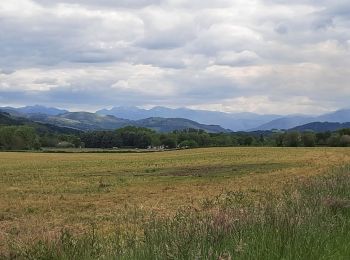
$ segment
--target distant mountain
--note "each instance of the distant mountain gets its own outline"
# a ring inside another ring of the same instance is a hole
[[[135,107],[114,107],[110,109],[105,109],[99,110],[95,113],[102,115],[112,115],[116,117],[123,118],[131,120],[138,120],[148,118],[156,115],[149,112],[149,110],[142,109]]]
[[[302,116],[287,116],[289,117],[284,117],[273,120],[256,128],[252,129],[252,131],[261,130],[283,129],[288,129],[314,121],[314,117]]]
[[[187,128],[201,129],[207,132],[213,133],[226,132],[230,131],[216,125],[207,125],[198,123],[187,119],[177,118],[150,118],[139,120],[131,120],[118,118],[110,115],[101,115],[93,113],[83,112],[68,112],[68,113],[52,116],[40,114],[36,114],[28,115],[28,118],[34,121],[79,129],[84,131],[97,130],[111,130],[121,128],[127,126],[133,126],[150,128],[160,132],[170,132],[176,130],[189,129]]]
[[[13,118],[9,113],[5,112],[0,112],[0,126],[3,125],[19,125],[22,123],[17,119]]]
[[[69,113],[61,114],[56,116],[52,116],[40,114],[35,114],[27,116],[32,120],[39,122],[43,122],[60,126],[69,127],[79,129],[84,131],[95,130],[102,130],[122,128],[123,127],[132,124],[132,121],[124,119],[117,118],[113,116],[108,116],[98,115],[94,113],[84,112],[67,112]]]
[[[344,123],[324,122],[312,122],[314,123],[309,123],[304,125],[298,126],[288,130],[291,131],[298,131],[302,132],[306,131],[321,132],[331,131],[331,132],[346,128],[350,128],[350,122]]]
[[[16,108],[10,107],[0,107],[0,112],[7,113],[13,116],[21,117],[22,115],[22,117],[25,116],[23,113],[18,112]]]
[[[10,107],[0,107],[0,110],[6,112],[7,112],[13,115],[20,116],[18,115],[36,114],[53,115],[57,115],[69,112],[66,110],[60,109],[52,107],[48,107],[37,105],[33,105],[35,106],[27,106],[18,108]]]
[[[318,116],[308,116],[302,115],[281,117],[281,118],[276,119],[252,129],[253,130],[261,130],[282,129],[289,129],[293,128],[307,124],[317,122],[322,122],[343,123],[350,122],[350,109],[343,109],[333,112]]]
[[[350,109],[343,109],[341,110],[340,110],[317,117],[315,121],[324,122],[336,122],[343,123],[350,122]]]
[[[290,115],[286,116],[274,115],[261,115],[253,113],[227,113],[215,111],[199,110],[184,108],[176,108],[176,109],[158,106],[150,109],[143,109],[136,107],[115,107],[111,109],[103,109],[96,112],[96,114],[85,112],[77,112],[71,113],[66,110],[35,105],[20,108],[6,107],[0,107],[0,111],[7,112],[14,116],[21,117],[26,117],[37,121],[77,128],[85,130],[111,129],[118,128],[135,123],[135,121],[152,118],[174,119],[186,119],[202,125],[219,125],[225,129],[230,129],[234,131],[266,131],[274,129],[290,129],[302,125],[314,122],[334,122],[341,123],[350,122],[350,109],[344,109],[318,116],[298,115]],[[163,120],[161,129],[167,129]],[[186,126],[189,122],[182,122]],[[175,126],[177,122],[172,122]],[[171,122],[167,121],[168,125]]]
[[[67,110],[59,109],[51,107],[48,107],[37,105],[34,106],[29,106],[18,108],[17,111],[21,113],[28,114],[38,114],[53,115],[57,115],[69,112]]]
[[[185,108],[179,108],[175,109],[157,106],[148,110],[135,107],[115,107],[109,110],[105,109],[97,111],[96,114],[107,115],[111,115],[132,120],[138,120],[151,117],[172,118],[183,118],[195,121],[204,124],[209,124],[219,125],[225,128],[237,131],[241,131],[251,129],[277,118],[282,117],[277,115],[262,115],[251,113],[227,113],[214,111],[196,110]]]
[[[231,132],[230,131],[221,127],[217,125],[207,125],[201,124],[191,120],[180,118],[167,118],[151,117],[153,118],[149,118],[136,121],[134,123],[136,126],[149,128],[159,132],[171,132],[175,130],[180,130],[192,128],[193,129],[203,130],[209,133]]]
[[[39,134],[49,133],[70,134],[77,134],[81,132],[80,130],[66,127],[62,127],[54,125],[43,123],[36,122],[28,119],[27,118],[15,117],[5,112],[0,112],[0,126],[3,125],[17,126],[22,125],[33,127]]]

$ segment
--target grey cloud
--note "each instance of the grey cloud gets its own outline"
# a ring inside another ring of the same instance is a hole
[[[156,5],[160,4],[163,0],[116,0],[118,1],[112,0],[98,0],[100,1],[92,0],[33,0],[36,2],[43,5],[52,5],[61,3],[70,4],[76,4],[92,6],[99,7],[105,7],[126,8],[139,8],[151,5]]]
[[[261,58],[254,52],[246,50],[245,50],[241,52],[224,52],[217,55],[216,61],[215,63],[219,65],[224,65],[237,67],[253,65],[257,64],[261,62]]]
[[[15,70],[13,70],[6,68],[8,69],[0,69],[0,74],[9,75],[15,72]]]
[[[275,28],[275,31],[280,34],[287,34],[288,32],[288,27],[286,25],[280,24],[281,25],[277,25]]]
[[[54,78],[42,78],[37,80],[36,80],[32,83],[37,84],[41,84],[54,85],[58,84],[58,80]]]
[[[109,62],[115,60],[121,60],[130,53],[128,46],[131,42],[137,39],[138,35],[143,33],[143,28],[142,21],[133,15],[126,14],[114,17],[108,22],[116,22],[115,26],[103,20],[103,16],[88,16],[83,14],[69,15],[63,18],[56,14],[51,10],[44,10],[39,15],[32,17],[19,17],[16,19],[5,19],[0,25],[0,30],[2,33],[2,38],[0,42],[0,53],[2,57],[0,63],[4,66],[15,64],[26,66],[31,66],[35,64],[53,65],[62,62]],[[132,27],[126,31],[125,27]]]
[[[225,0],[213,1],[143,0],[139,1],[83,0],[22,0],[30,6],[25,9],[6,1],[0,2],[0,29],[1,33],[0,50],[0,102],[15,103],[50,103],[68,107],[72,104],[78,106],[143,105],[163,105],[182,106],[219,104],[240,97],[246,100],[271,100],[271,107],[278,107],[278,100],[286,100],[304,96],[319,107],[346,104],[345,100],[350,94],[345,83],[350,81],[350,21],[350,3],[346,0],[298,0],[294,1],[278,0],[237,1]]]

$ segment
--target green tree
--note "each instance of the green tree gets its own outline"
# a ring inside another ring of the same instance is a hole
[[[38,142],[38,137],[35,131],[32,127],[24,126],[5,126],[0,128],[0,141],[2,148],[8,150],[19,149],[24,150],[29,149],[33,149],[35,145],[36,146],[37,146],[36,142]]]
[[[314,147],[316,144],[316,135],[314,133],[308,132],[307,133],[303,133],[301,137],[303,145],[303,146],[308,147]]]
[[[327,143],[329,146],[334,147],[340,146],[340,138],[339,134],[333,134],[328,138]]]
[[[185,140],[183,141],[179,144],[180,149],[181,148],[194,148],[198,147],[198,143],[196,141],[192,140]]]
[[[290,147],[296,147],[300,146],[301,142],[301,138],[300,133],[296,131],[291,131],[293,132],[288,132],[284,134],[283,141],[283,146]]]
[[[349,147],[350,145],[350,135],[343,135],[342,137],[341,135],[339,142],[340,146],[345,147]]]
[[[166,136],[163,138],[161,140],[162,145],[163,145],[167,148],[168,148],[172,149],[177,147],[177,143],[175,137],[168,135],[170,136]]]
[[[282,133],[275,133],[273,136],[273,138],[277,147],[282,147],[284,144],[284,134]]]
[[[5,126],[0,128],[0,141],[2,148],[6,150],[10,150],[14,148],[15,138],[14,133],[16,129],[16,127],[14,126]]]

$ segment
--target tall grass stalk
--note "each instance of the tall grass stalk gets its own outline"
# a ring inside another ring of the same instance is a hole
[[[229,192],[216,197],[203,201],[200,207],[190,207],[179,210],[177,214],[170,218],[161,218],[146,216],[142,213],[125,214],[114,234],[106,236],[102,235],[94,228],[84,236],[74,237],[69,232],[63,231],[58,241],[40,241],[28,247],[19,247],[13,242],[9,258],[43,259],[224,259],[349,259],[350,255],[350,167],[338,169],[326,176],[304,180],[294,185],[289,185],[281,195],[267,194],[259,194],[258,198],[239,192]]]

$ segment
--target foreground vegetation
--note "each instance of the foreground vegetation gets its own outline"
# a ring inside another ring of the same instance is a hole
[[[156,254],[162,259],[208,258],[253,258],[255,253],[270,258],[280,258],[281,254],[287,258],[292,258],[292,253],[298,253],[315,258],[321,256],[339,258],[349,251],[345,244],[349,240],[344,230],[348,230],[349,169],[343,165],[350,165],[350,151],[345,148],[210,148],[167,152],[132,154],[67,154],[35,153],[0,153],[0,252],[5,256],[36,258],[49,258],[84,259],[117,257],[124,258],[154,259]],[[306,247],[316,248],[306,254]],[[327,178],[317,177],[330,174]]]
[[[40,241],[29,247],[18,247],[14,244],[12,250],[13,256],[35,259],[217,259],[348,259],[350,252],[350,187],[350,167],[343,167],[333,171],[330,175],[308,179],[288,187],[279,195],[267,193],[260,193],[258,198],[253,199],[250,195],[243,192],[232,192],[224,193],[212,199],[203,200],[200,207],[188,207],[178,211],[172,218],[160,218],[145,216],[142,211],[133,211],[121,218],[112,235],[104,236],[92,227],[90,231],[81,237],[75,237],[63,230],[58,240],[54,241]]]

